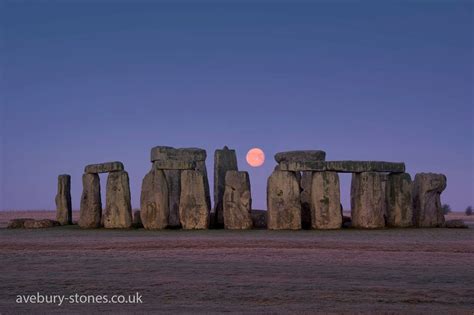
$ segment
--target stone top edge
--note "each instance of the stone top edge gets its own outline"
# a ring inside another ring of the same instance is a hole
[[[401,173],[405,172],[405,164],[402,162],[372,161],[341,160],[343,161],[324,161],[302,162],[281,162],[279,166],[279,170],[288,171],[332,171],[344,173],[377,172]]]
[[[110,162],[107,162],[87,165],[84,170],[85,173],[105,173],[109,172],[122,171],[124,170],[124,166],[122,162],[118,161],[114,161]]]

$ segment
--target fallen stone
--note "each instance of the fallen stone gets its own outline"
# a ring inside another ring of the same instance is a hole
[[[314,229],[337,229],[341,228],[342,223],[339,176],[336,172],[315,172],[312,174],[311,205],[312,214],[311,212],[312,223],[311,227]]]
[[[57,194],[55,198],[56,208],[56,220],[62,225],[72,224],[72,214],[71,191],[71,176],[66,174],[58,176],[58,189]]]
[[[274,157],[277,163],[286,162],[311,162],[324,161],[326,156],[326,152],[319,150],[300,150],[296,151],[291,151],[281,152],[277,153]]]
[[[195,148],[176,148],[164,146],[158,146],[151,149],[151,162],[158,161],[166,161],[171,160],[187,162],[205,161],[207,156],[205,149]]]
[[[223,206],[223,200],[225,188],[226,176],[226,171],[238,171],[237,160],[235,150],[231,150],[226,146],[221,150],[215,150],[214,159],[214,209],[213,213],[215,217],[214,220],[214,225],[217,227],[224,227]]]
[[[38,220],[25,220],[23,226],[23,228],[28,229],[32,229],[49,228],[62,225],[57,221],[48,219],[42,219]]]
[[[441,205],[440,195],[445,190],[447,183],[446,176],[442,174],[426,173],[420,173],[415,175],[413,186],[413,214],[415,227],[443,227],[445,220]]]
[[[385,190],[386,202],[386,220],[387,226],[394,227],[409,227],[413,225],[413,212],[412,193],[413,187],[410,175],[407,173],[402,173],[398,174],[388,174]]]
[[[227,229],[251,229],[252,227],[251,208],[252,204],[250,182],[248,172],[242,172],[231,170],[226,172],[225,181],[225,189],[223,199],[223,211],[224,227]]]
[[[155,161],[154,160],[153,165],[155,169],[164,170],[191,170],[195,169],[195,162],[189,162],[177,160],[166,160],[164,161]]]
[[[169,212],[169,199],[168,185],[163,170],[152,169],[150,172],[146,174],[142,181],[142,185],[140,203],[140,214],[142,223],[145,229],[154,230],[166,228],[168,226]]]
[[[80,205],[80,217],[78,223],[81,228],[99,228],[101,224],[102,205],[101,201],[100,186],[100,179],[98,174],[93,174],[85,173],[82,178],[83,188]]]
[[[295,174],[291,172],[279,171],[273,171],[267,182],[267,227],[272,230],[285,229],[290,229],[292,230],[301,229],[301,214],[300,189],[298,181]]]
[[[209,219],[210,208],[206,198],[205,180],[204,177],[200,171],[188,170],[184,170],[181,174],[181,190],[179,210],[180,220],[183,229],[208,229],[210,217]]]
[[[456,219],[454,220],[449,220],[445,221],[444,227],[449,228],[468,228],[468,225],[465,224],[463,220]]]
[[[381,174],[373,172],[364,172],[362,173],[356,173],[352,175],[351,190],[351,212],[352,226],[358,228],[382,228],[385,226],[384,213],[383,214],[384,208],[385,198],[382,187],[382,178]]]
[[[133,214],[133,222],[132,226],[135,228],[143,228],[143,223],[142,225],[140,210],[135,210]]]
[[[302,229],[311,229],[311,196],[312,176],[312,172],[302,172],[300,180],[300,189],[301,193],[300,194],[301,204],[302,214],[301,212],[302,220]],[[297,175],[300,172],[296,172]]]
[[[104,213],[103,224],[105,228],[130,228],[132,224],[132,217],[131,202],[129,181],[129,177],[127,171],[121,171],[109,173],[107,180],[106,195],[106,205]]]
[[[171,228],[180,228],[181,226],[179,216],[179,210],[181,187],[181,170],[164,170],[164,172],[168,188],[168,202],[169,206],[168,227]]]
[[[24,228],[24,223],[27,221],[34,221],[34,219],[30,218],[16,218],[18,219],[13,219],[8,222],[7,228],[10,229],[17,229]]]
[[[382,172],[401,173],[405,172],[405,164],[403,163],[376,161],[322,161],[318,162],[280,162],[280,169],[284,171],[333,171],[343,173],[351,173],[374,172]]]
[[[100,173],[114,172],[119,171],[123,171],[124,169],[123,163],[118,161],[114,161],[116,162],[108,162],[104,163],[87,165],[85,168],[85,173],[95,174]]]
[[[267,227],[267,211],[263,210],[257,210],[253,209],[255,210],[251,210],[251,215],[253,228],[262,229],[266,229]]]

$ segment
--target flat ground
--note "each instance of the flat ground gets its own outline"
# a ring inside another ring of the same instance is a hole
[[[217,313],[227,312],[250,313],[315,313],[319,312],[422,313],[459,313],[474,314],[474,229],[437,229],[412,229],[313,231],[225,231],[221,230],[193,231],[97,230],[81,230],[76,225],[39,230],[9,230],[2,227],[10,217],[55,217],[52,212],[24,213],[0,213],[0,267],[0,314],[24,312],[47,313],[68,311],[85,313],[110,312]],[[138,292],[143,296],[143,304],[136,305],[98,304],[66,304],[61,306],[41,304],[15,304],[17,295],[40,294],[128,295]]]

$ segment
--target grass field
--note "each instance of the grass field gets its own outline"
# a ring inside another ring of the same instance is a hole
[[[86,230],[71,226],[39,230],[18,230],[0,229],[0,261],[2,270],[0,280],[0,314],[24,312],[48,313],[53,312],[136,312],[219,313],[226,312],[249,313],[315,313],[319,312],[422,313],[457,313],[474,314],[474,228],[469,229],[411,229],[312,231],[270,231],[264,230],[238,231],[211,230],[207,231]],[[42,294],[128,295],[137,292],[143,295],[143,304],[65,304],[61,306],[41,304],[16,304],[17,295]],[[26,214],[0,213],[0,225],[10,216],[20,217]],[[35,214],[25,213],[30,217]],[[45,212],[41,217],[48,217]]]

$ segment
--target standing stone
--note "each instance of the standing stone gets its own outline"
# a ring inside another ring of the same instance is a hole
[[[226,145],[222,150],[215,150],[214,159],[214,214],[215,218],[214,218],[216,226],[221,227],[224,225],[223,208],[223,201],[224,193],[226,186],[226,175],[227,171],[238,171],[237,160],[235,150],[229,150]]]
[[[130,228],[133,222],[132,218],[131,201],[128,173],[126,171],[110,172],[107,179],[106,196],[106,206],[104,214],[103,223],[105,228]]]
[[[352,173],[351,192],[351,206],[352,226],[358,228],[382,228],[385,226],[384,213],[384,209],[385,197],[383,193],[382,182],[382,177],[380,173],[373,172]]]
[[[339,177],[336,172],[314,172],[312,176],[311,195],[311,199],[312,203],[311,207],[312,211],[311,215],[312,221],[311,227],[314,229],[340,229],[342,224],[342,219],[340,197],[340,190]]]
[[[252,223],[251,211],[252,205],[251,192],[249,176],[247,172],[231,171],[227,171],[225,178],[225,190],[223,198],[224,205],[223,206],[223,213],[224,225],[226,229],[251,229],[253,224]]]
[[[169,206],[168,227],[174,228],[178,228],[181,226],[179,216],[179,210],[181,187],[181,170],[163,170],[166,180],[168,188],[168,202]]]
[[[168,225],[169,212],[168,189],[168,185],[163,171],[152,168],[150,172],[145,175],[142,182],[142,186],[140,204],[140,215],[142,223],[145,229],[153,230],[158,229],[165,229]]]
[[[407,173],[401,173],[399,174],[393,173],[388,175],[385,188],[386,202],[386,221],[388,226],[395,227],[408,227],[413,225],[413,216],[412,193],[412,187],[413,187],[410,175]]]
[[[56,220],[62,225],[72,224],[72,215],[71,192],[71,176],[66,174],[58,176],[58,190],[57,194],[55,198],[56,208]]]
[[[210,189],[207,170],[205,160],[203,161],[196,161],[196,168],[195,170],[201,173],[203,177],[204,182],[205,198],[207,205],[207,206],[210,210],[211,206],[210,191]]]
[[[268,229],[293,229],[291,230],[301,229],[301,215],[300,192],[299,184],[295,174],[293,172],[281,171],[274,171],[267,181],[267,225]]]
[[[183,229],[207,229],[209,225],[209,219],[210,208],[206,198],[205,178],[200,171],[188,170],[184,170],[181,174],[181,190],[179,210],[180,221]]]
[[[312,172],[302,172],[300,180],[300,189],[301,193],[300,196],[301,200],[302,218],[302,229],[311,229],[312,222],[311,205],[311,198],[312,176]],[[296,172],[297,174],[300,172]]]
[[[100,179],[98,174],[93,174],[85,173],[82,178],[83,188],[80,205],[80,216],[78,224],[82,228],[99,228],[101,221],[102,208],[100,188]]]
[[[413,191],[413,200],[414,222],[417,227],[440,227],[444,225],[445,220],[441,205],[440,195],[443,192],[447,185],[447,181],[446,176],[442,174],[426,173],[420,173],[415,175]]]

